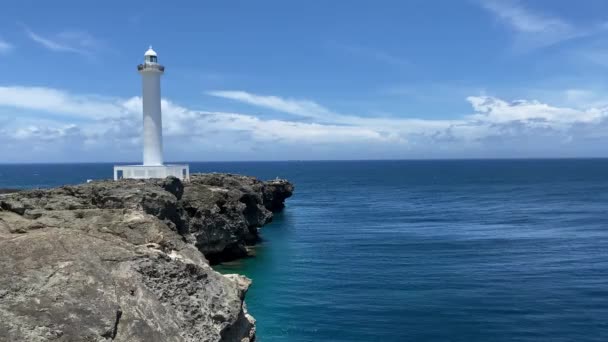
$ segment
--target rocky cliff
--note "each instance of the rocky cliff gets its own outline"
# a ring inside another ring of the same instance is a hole
[[[258,228],[272,220],[272,211],[282,210],[284,201],[293,193],[293,186],[285,180],[262,182],[250,177],[225,174],[194,174],[190,183],[184,184],[177,179],[104,181],[45,190],[33,190],[0,195],[0,341],[253,341],[255,337],[255,320],[247,313],[244,297],[251,280],[239,275],[221,275],[210,268],[208,259],[214,262],[246,256],[246,246],[258,241]]]

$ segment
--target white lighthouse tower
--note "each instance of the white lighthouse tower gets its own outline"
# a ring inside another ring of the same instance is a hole
[[[184,180],[189,180],[189,165],[164,165],[162,131],[161,95],[160,88],[160,78],[164,71],[164,66],[158,63],[158,57],[156,52],[151,47],[144,53],[144,63],[138,65],[137,69],[142,76],[143,131],[142,137],[143,147],[143,165],[127,165],[114,167],[114,179],[127,178],[145,179],[148,178],[164,178],[168,176],[174,176]]]
[[[161,108],[160,78],[164,71],[164,66],[158,64],[156,52],[151,47],[144,53],[144,63],[138,66],[138,70],[142,77],[142,86],[143,92],[142,96],[143,108],[143,166],[156,166],[163,165],[162,123]]]

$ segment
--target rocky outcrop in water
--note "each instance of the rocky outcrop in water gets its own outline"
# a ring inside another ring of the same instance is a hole
[[[207,260],[218,261],[244,256],[248,245],[258,241],[258,228],[272,220],[272,212],[282,209],[284,200],[292,194],[293,186],[285,180],[262,182],[250,177],[222,174],[192,175],[192,181],[183,185],[178,179],[103,181],[46,190],[32,190],[0,195],[0,313],[0,341],[253,341],[255,337],[255,321],[247,312],[244,299],[250,280],[240,275],[221,275],[211,268]]]

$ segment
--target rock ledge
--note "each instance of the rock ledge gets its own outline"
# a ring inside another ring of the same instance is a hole
[[[271,221],[273,212],[283,209],[284,201],[293,194],[294,186],[285,180],[261,181],[251,177],[227,174],[193,174],[191,182],[183,184],[179,179],[103,181],[44,190],[22,191],[0,195],[0,337],[1,341],[255,341],[255,320],[247,312],[244,298],[251,281],[241,275],[221,275],[210,268],[208,260],[215,262],[246,256],[246,245],[258,242],[258,228]]]

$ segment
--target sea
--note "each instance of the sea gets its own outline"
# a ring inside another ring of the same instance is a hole
[[[244,274],[254,280],[246,299],[249,310],[257,320],[258,341],[608,341],[608,159],[565,159],[561,160],[444,160],[422,161],[319,161],[190,163],[192,172],[227,172],[251,175],[264,179],[287,178],[295,184],[295,193],[282,213],[275,215],[273,223],[261,229],[262,241],[254,250],[256,256],[216,267],[220,272]],[[90,179],[111,178],[112,164],[29,164],[25,165],[0,165],[0,188],[35,188],[80,183]]]

